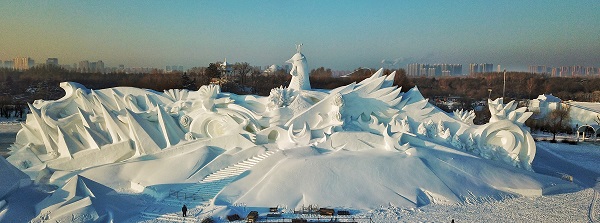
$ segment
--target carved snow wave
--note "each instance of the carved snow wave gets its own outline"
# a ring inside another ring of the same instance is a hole
[[[459,121],[444,113],[432,109],[432,105],[426,102],[416,88],[403,94],[398,87],[392,86],[394,73],[385,77],[380,70],[371,77],[359,83],[338,88],[326,93],[313,93],[280,87],[273,90],[268,98],[249,97],[220,92],[219,85],[202,86],[198,91],[170,90],[160,93],[154,91],[123,87],[99,90],[90,90],[77,83],[66,82],[61,84],[66,93],[64,97],[55,101],[37,101],[30,106],[31,112],[11,149],[13,155],[7,159],[22,170],[44,164],[53,169],[68,170],[121,161],[130,157],[151,154],[182,143],[231,135],[241,135],[253,144],[274,142],[286,149],[306,145],[315,145],[326,140],[333,132],[346,131],[364,131],[381,136],[387,149],[404,150],[411,144],[401,137],[407,134],[480,156],[487,159],[497,160],[513,166],[529,169],[535,153],[535,145],[530,134],[522,124],[531,114],[512,102],[504,105],[498,100],[488,102],[492,117],[489,124],[478,126],[472,125],[473,112],[454,112],[454,117],[459,117]],[[117,155],[95,162],[82,161],[109,151]],[[270,131],[280,132],[268,141]],[[293,106],[301,104],[305,107]]]
[[[126,160],[142,156],[158,154],[165,150],[175,150],[191,144],[196,149],[206,145],[221,151],[239,152],[262,145],[274,146],[282,151],[311,147],[331,153],[364,150],[384,150],[398,153],[398,158],[412,156],[418,147],[421,151],[431,148],[453,149],[529,170],[536,151],[531,135],[523,124],[531,114],[523,108],[517,109],[514,101],[504,105],[500,99],[488,103],[492,116],[489,123],[484,125],[473,125],[474,112],[457,111],[453,114],[447,114],[429,103],[420,93],[417,87],[405,92],[399,87],[393,85],[395,73],[384,75],[382,68],[367,79],[328,91],[310,89],[305,57],[299,52],[289,61],[292,65],[293,82],[288,88],[282,87],[273,89],[268,97],[222,93],[218,85],[206,85],[195,91],[173,89],[162,92],[126,87],[97,90],[88,89],[78,83],[68,82],[61,83],[66,96],[54,101],[37,101],[29,105],[31,111],[18,134],[7,161],[37,180],[48,180],[56,170],[78,170]],[[44,209],[59,203],[62,199],[51,199],[36,209],[41,215]],[[84,188],[85,180],[75,180],[63,186]]]

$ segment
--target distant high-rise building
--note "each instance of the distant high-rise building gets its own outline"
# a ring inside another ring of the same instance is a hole
[[[26,70],[34,66],[35,65],[35,61],[32,59],[28,57],[18,57],[14,59],[13,60],[13,68],[15,69],[22,70]]]
[[[563,66],[559,67],[559,77],[563,77],[572,76],[571,69],[571,67],[566,66]]]
[[[469,74],[481,73],[481,70],[479,64],[469,64]]]
[[[489,63],[483,63],[479,64],[469,64],[469,74],[482,73],[486,73],[493,72],[493,64]]]
[[[51,66],[53,66],[58,67],[59,66],[58,59],[59,58],[48,58],[46,61],[46,65]]]
[[[594,75],[598,74],[598,68],[592,67],[586,67],[585,71],[585,75],[588,76]]]
[[[586,67],[577,65],[575,66],[568,66],[552,67],[541,65],[529,65],[529,73],[542,74],[549,74],[554,77],[563,77],[582,76],[586,76],[599,75],[600,71],[597,67]]]
[[[559,77],[560,75],[560,70],[557,68],[553,67],[551,70],[551,76],[554,77]]]
[[[539,74],[546,74],[551,73],[551,68],[544,65],[532,65],[534,66],[529,66],[529,71],[530,73]]]
[[[90,62],[87,60],[82,60],[84,61],[80,61],[78,65],[77,70],[82,73],[86,73],[90,72]]]
[[[4,67],[7,68],[14,68],[14,61],[10,60],[6,60],[8,61],[4,61]]]
[[[89,65],[89,71],[87,72],[92,73],[96,73],[97,71],[97,62],[90,62]]]
[[[420,64],[416,63],[414,64],[408,64],[407,71],[407,76],[429,76],[433,77],[438,76],[447,76],[462,75],[462,65],[458,64]]]
[[[487,63],[483,64],[483,72],[490,73],[488,72],[493,72],[493,64],[490,64]]]
[[[105,71],[105,65],[103,61],[101,60],[100,60],[96,62],[96,67],[95,72],[98,73],[104,73]]]

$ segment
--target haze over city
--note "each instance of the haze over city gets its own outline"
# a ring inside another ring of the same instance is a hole
[[[375,2],[323,1],[167,1],[6,1],[0,9],[3,18],[0,24],[0,60],[7,60],[20,56],[31,57],[42,63],[48,58],[59,58],[61,64],[72,64],[82,60],[102,60],[109,66],[125,65],[131,67],[163,67],[167,65],[181,65],[185,67],[204,66],[216,61],[247,62],[254,65],[284,64],[283,59],[295,51],[294,44],[304,43],[303,52],[310,55],[309,67],[314,68],[321,66],[341,70],[351,70],[361,66],[377,68],[382,66],[382,60],[397,62],[394,67],[406,68],[407,63],[493,63],[512,70],[527,70],[527,65],[569,66],[573,65],[598,66],[600,61],[600,13],[600,1],[512,1],[379,1]]]

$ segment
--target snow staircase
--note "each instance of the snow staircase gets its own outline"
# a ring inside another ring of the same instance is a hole
[[[207,201],[213,198],[226,186],[234,180],[237,176],[250,169],[259,162],[275,153],[271,151],[268,151],[264,153],[234,164],[210,174],[197,183],[181,190],[170,193],[168,198],[164,199],[168,202],[182,204],[186,202],[190,203]]]
[[[213,173],[205,177],[201,182],[212,182],[225,179],[229,179],[233,177],[237,176],[249,169],[259,162],[273,154],[275,152],[268,151],[264,153],[253,157],[243,161],[230,166]]]

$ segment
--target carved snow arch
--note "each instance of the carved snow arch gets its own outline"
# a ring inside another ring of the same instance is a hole
[[[586,136],[585,134],[587,129],[590,128],[593,130],[594,134],[591,138],[594,142],[595,141],[597,140],[597,136],[600,130],[600,125],[594,125],[584,125],[580,126],[577,130],[577,141],[581,140],[580,139],[579,137],[582,132],[581,141],[584,141]]]

